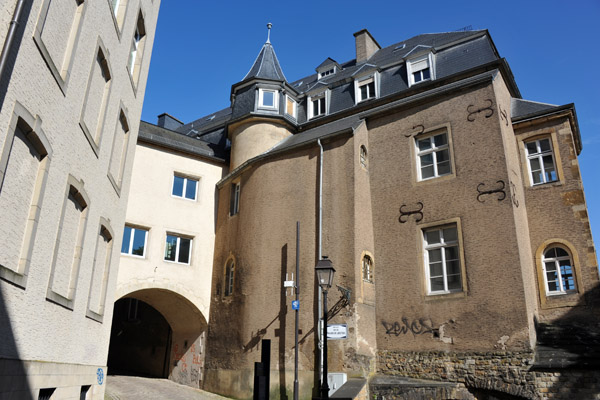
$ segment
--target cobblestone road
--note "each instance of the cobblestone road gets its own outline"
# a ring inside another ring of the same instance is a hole
[[[166,379],[156,379],[125,376],[111,375],[106,378],[105,400],[151,400],[158,399],[177,400],[229,400],[228,398],[204,391],[175,383]]]

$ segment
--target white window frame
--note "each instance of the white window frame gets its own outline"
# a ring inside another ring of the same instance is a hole
[[[542,254],[542,264],[545,288],[547,296],[552,296],[563,295],[577,292],[577,285],[575,273],[575,267],[570,252],[563,247],[554,245],[546,248]],[[568,259],[571,272],[574,289],[564,290],[563,279],[563,275],[560,268],[560,261],[563,261]],[[558,284],[558,290],[551,291],[549,287],[546,267],[546,263],[550,263],[553,262],[555,266]],[[556,248],[561,249],[567,253],[567,256],[559,256],[546,258],[546,252]]]
[[[197,201],[199,188],[199,179],[186,176],[182,174],[174,173],[171,188],[171,196],[175,198],[182,199],[190,201]],[[196,182],[195,197],[192,199],[185,197],[188,181],[192,181]],[[175,183],[175,178],[178,177],[184,179],[182,191],[182,195],[180,196],[173,194],[173,191]]]
[[[238,214],[239,212],[240,194],[241,191],[240,182],[236,182],[238,183],[232,183],[231,192],[230,196],[233,196],[233,199],[230,199],[230,216],[233,216]]]
[[[288,115],[294,118],[295,119],[297,119],[297,102],[291,96],[287,95],[286,94],[285,111],[286,115]],[[290,114],[288,111],[288,101],[291,101],[293,105],[292,107],[294,109],[292,110],[293,114]]]
[[[427,284],[427,295],[438,295],[462,292],[464,291],[464,285],[463,278],[464,270],[462,265],[463,261],[461,256],[462,250],[460,240],[460,231],[456,223],[438,226],[434,226],[422,229],[422,237],[424,253],[423,252],[424,260],[425,273]],[[429,251],[440,249],[442,270],[442,275],[445,289],[433,291],[431,287],[430,265],[429,261]],[[448,269],[445,248],[457,247],[457,259],[452,261],[458,261],[459,276],[460,288],[448,289]],[[428,244],[426,232],[440,231],[440,243]],[[456,232],[456,240],[445,240],[443,233],[444,229],[454,228]]]
[[[273,89],[259,88],[259,100],[258,107],[261,109],[278,110],[279,95],[278,90]],[[264,93],[266,92],[273,93],[273,104],[272,106],[264,104]]]
[[[337,72],[337,68],[338,67],[334,66],[333,67],[318,73],[318,80],[328,76],[333,75]]]
[[[176,237],[177,239],[175,250],[175,261],[167,260],[163,254],[163,260],[164,262],[180,264],[185,265],[190,265],[192,260],[193,242],[193,238],[191,237],[170,232],[167,232],[165,238],[165,253],[166,251],[167,241],[169,236]],[[182,238],[190,241],[189,251],[188,258],[188,263],[178,262],[180,252],[181,240]]]
[[[376,73],[371,75],[363,77],[354,81],[355,90],[355,94],[356,104],[365,101],[379,98],[379,75],[380,74]],[[366,85],[371,84],[369,83],[373,83],[374,90],[371,96],[367,85],[367,89],[369,92],[369,96],[365,98],[362,98],[361,88]]]
[[[431,52],[427,54],[419,57],[417,57],[406,61],[409,87],[414,85],[433,80],[435,79],[434,58]],[[414,73],[425,70],[425,69],[429,69],[429,78],[420,80],[415,83],[414,77]],[[427,65],[423,67],[423,62]]]
[[[532,140],[524,141],[525,152],[526,156],[530,182],[532,186],[536,186],[559,181],[557,165],[556,164],[556,158],[554,152],[554,148],[551,136],[539,138]],[[546,169],[543,162],[543,157],[551,155],[554,172],[556,179],[552,180],[547,179],[546,173]],[[531,164],[533,159],[537,160],[540,165],[542,176],[542,181],[537,183],[534,182],[533,172]],[[551,150],[543,151],[542,152],[540,142],[546,140],[547,140]],[[530,143],[535,143],[536,147],[536,153],[530,154],[527,145]]]
[[[122,253],[122,245],[121,248],[121,255],[140,258],[145,258],[147,253],[147,249],[148,237],[149,229],[140,227],[136,227],[131,225],[126,224],[123,228],[131,228],[131,232],[129,244],[127,253]],[[132,254],[132,249],[134,240],[133,239],[135,235],[135,231],[142,231],[145,233],[144,240],[144,254],[140,256],[141,255]],[[123,233],[124,235],[124,230]]]
[[[310,119],[322,116],[328,115],[329,101],[329,92],[325,91],[316,95],[310,96],[308,99],[308,114]],[[324,110],[318,114],[315,115],[313,109],[313,101],[319,101],[323,98],[323,105]]]
[[[452,153],[450,147],[450,136],[448,130],[437,130],[415,137],[415,143],[414,141],[416,158],[418,181],[424,181],[441,177],[452,175],[453,173]],[[432,148],[425,150],[419,150],[419,141],[436,136],[441,134],[446,134],[446,144],[438,147],[432,142]],[[432,154],[433,160],[434,175],[430,177],[424,178],[422,176],[422,164],[421,157],[428,154]],[[448,153],[448,161],[450,168],[449,173],[440,174],[438,171],[438,158],[437,153],[446,149]]]

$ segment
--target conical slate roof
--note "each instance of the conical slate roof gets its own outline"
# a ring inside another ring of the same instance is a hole
[[[270,80],[287,81],[284,75],[272,45],[268,39],[267,41],[263,46],[251,69],[243,79],[243,81],[254,78],[268,79]]]

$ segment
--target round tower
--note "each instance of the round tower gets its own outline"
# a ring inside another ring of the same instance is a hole
[[[269,35],[250,70],[241,82],[232,85],[231,96],[232,119],[228,129],[228,136],[231,142],[230,172],[246,161],[271,149],[288,137],[292,135],[295,129],[297,114],[297,104],[298,94],[288,83],[284,75],[270,40],[270,34],[271,24],[267,24]]]

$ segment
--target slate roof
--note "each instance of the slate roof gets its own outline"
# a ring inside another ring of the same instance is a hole
[[[212,159],[216,161],[224,162],[224,158],[220,157],[215,152],[209,143],[193,138],[187,136],[177,132],[169,130],[141,120],[139,128],[138,140],[142,142],[146,142],[158,145],[190,154]]]
[[[421,48],[432,50],[435,54],[436,80],[479,67],[500,60],[498,53],[486,30],[475,31],[422,34],[380,49],[364,62],[357,63],[355,59],[339,64],[329,57],[317,68],[334,63],[340,66],[336,73],[318,80],[318,74],[314,73],[289,84],[298,94],[299,101],[297,121],[289,121],[298,127],[299,132],[287,141],[284,145],[291,145],[296,141],[310,140],[309,136],[325,129],[333,129],[337,123],[327,123],[315,131],[303,129],[307,122],[307,98],[309,94],[327,89],[331,92],[328,115],[334,115],[350,110],[357,105],[355,100],[354,85],[355,74],[378,70],[380,75],[379,99],[409,90],[414,92],[417,88],[409,87],[405,60]],[[179,127],[176,131],[189,136],[197,137],[214,145],[223,145],[223,155],[229,143],[226,139],[226,126],[230,122],[255,113],[254,87],[244,84],[255,79],[279,81],[288,84],[272,46],[268,40],[262,47],[252,67],[242,81],[233,85],[236,95],[234,108],[229,107],[203,117]],[[279,117],[283,117],[283,96],[280,97]],[[311,126],[318,123],[318,118],[310,121]],[[364,102],[359,105],[364,110]],[[428,84],[420,86],[425,88]]]
[[[242,80],[242,82],[255,78],[283,81],[287,81],[284,75],[272,45],[268,40],[263,46],[250,70]]]
[[[511,101],[511,117],[513,121],[520,119],[529,115],[533,115],[541,113],[551,112],[557,110],[561,108],[561,106],[550,104],[520,99],[512,98]]]

